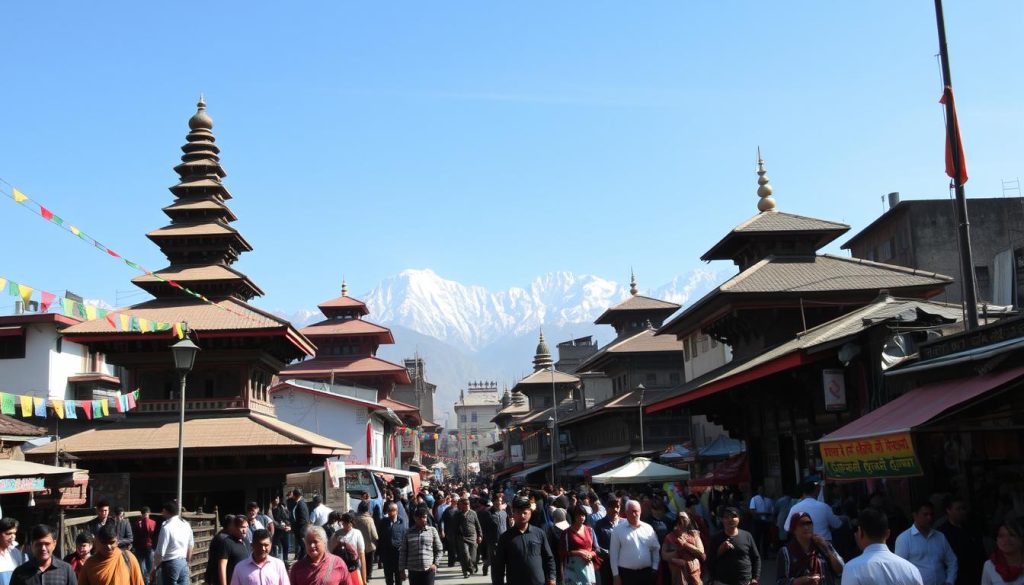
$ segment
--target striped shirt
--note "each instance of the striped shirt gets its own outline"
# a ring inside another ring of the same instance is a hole
[[[415,527],[411,528],[407,531],[399,552],[399,569],[411,571],[428,571],[431,565],[439,565],[442,549],[442,544],[437,530],[430,525],[422,529]]]

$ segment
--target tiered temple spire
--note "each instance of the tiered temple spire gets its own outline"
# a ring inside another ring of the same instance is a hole
[[[181,296],[166,280],[173,280],[214,300],[232,297],[247,301],[263,292],[244,274],[230,267],[243,252],[251,251],[252,247],[239,232],[230,226],[237,218],[224,202],[232,196],[221,180],[227,175],[220,163],[218,147],[212,131],[213,121],[207,112],[205,100],[200,96],[196,112],[188,122],[190,130],[182,149],[181,163],[174,168],[181,180],[169,189],[175,197],[175,202],[162,209],[171,220],[170,224],[146,235],[161,248],[171,265],[156,272],[156,277],[148,275],[133,279],[134,283],[159,298]]]
[[[759,147],[758,148],[758,171],[757,169],[758,178],[757,182],[759,186],[757,192],[759,199],[757,207],[760,212],[776,211],[776,200],[772,197],[773,189],[766,174],[764,159],[762,159]]]
[[[533,362],[534,366],[534,371],[539,371],[550,367],[553,365],[552,356],[544,337],[542,329],[539,335],[539,341],[536,350]]]

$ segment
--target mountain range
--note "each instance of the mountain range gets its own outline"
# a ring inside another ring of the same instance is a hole
[[[367,303],[371,311],[368,320],[391,327],[397,344],[380,347],[378,356],[401,364],[402,359],[418,355],[425,360],[427,379],[438,386],[434,417],[442,425],[461,389],[470,381],[491,380],[510,387],[521,377],[532,371],[532,361],[541,327],[552,350],[562,341],[592,334],[602,346],[613,338],[611,327],[594,325],[593,321],[606,310],[629,296],[629,284],[621,284],[598,276],[556,272],[539,276],[526,286],[495,291],[446,279],[428,269],[408,269],[384,280],[360,298]],[[639,291],[644,295],[686,305],[702,296],[720,282],[720,273],[709,269],[696,269],[677,276],[659,287]],[[275,311],[299,328],[323,317],[316,308],[289,312]]]

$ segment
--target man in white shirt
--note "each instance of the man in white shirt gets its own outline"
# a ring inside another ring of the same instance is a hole
[[[817,499],[819,485],[818,481],[808,480],[802,486],[802,499],[792,506],[784,523],[784,529],[788,532],[790,528],[790,520],[795,513],[806,513],[810,515],[814,523],[814,532],[830,542],[832,541],[831,529],[842,527],[842,521],[834,513],[829,505]]]
[[[26,561],[26,557],[21,550],[17,547],[16,537],[19,524],[17,520],[12,518],[2,518],[0,521],[0,582],[4,585],[9,583],[14,570]]]
[[[323,504],[319,494],[312,497],[312,506],[310,511],[309,522],[312,525],[323,527],[328,521],[328,517],[333,510],[327,506]]]
[[[187,585],[190,581],[189,567],[194,549],[194,540],[192,528],[188,522],[181,518],[177,502],[169,501],[163,505],[162,511],[165,521],[160,530],[151,572],[149,579],[149,583],[155,583],[154,579],[158,568],[160,568],[162,577],[162,585]]]
[[[660,558],[660,544],[653,529],[649,524],[640,521],[641,510],[640,501],[630,500],[626,507],[626,522],[619,523],[612,531],[610,545],[610,561],[614,585],[648,585],[654,582]]]
[[[914,524],[898,536],[895,543],[895,554],[909,561],[920,571],[924,585],[954,585],[957,577],[958,561],[943,533],[932,529],[934,509],[930,502],[924,501],[913,514]]]
[[[770,536],[770,529],[773,516],[773,501],[764,495],[764,490],[763,486],[759,486],[755,495],[750,499],[749,508],[755,520],[754,525],[753,536],[762,557],[767,555],[766,543]]]
[[[924,585],[919,570],[911,563],[890,552],[886,544],[889,533],[887,517],[884,512],[873,508],[868,508],[859,513],[858,528],[855,536],[859,547],[863,550],[862,554],[846,563],[842,576],[842,585]]]

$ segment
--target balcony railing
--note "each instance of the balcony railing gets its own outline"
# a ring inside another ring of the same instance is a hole
[[[216,412],[228,410],[239,410],[246,409],[263,414],[274,415],[274,405],[258,400],[235,397],[229,398],[219,398],[186,399],[186,412]],[[167,413],[178,412],[180,407],[180,400],[140,400],[137,407],[136,411],[142,413]]]

